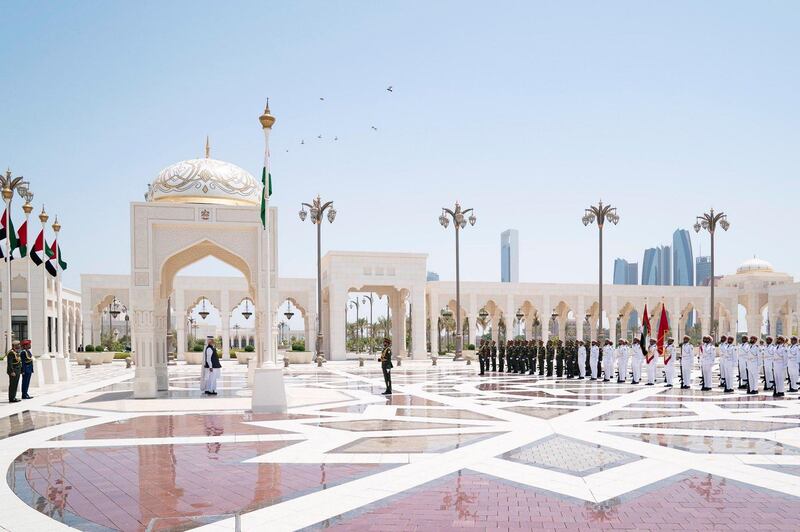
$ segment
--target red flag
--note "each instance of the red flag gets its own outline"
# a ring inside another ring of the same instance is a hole
[[[27,237],[28,232],[27,227],[27,220],[19,227],[17,238],[19,246],[20,252],[20,257],[22,258],[26,257],[27,253],[28,240]]]
[[[36,266],[41,265],[44,260],[43,253],[44,255],[44,230],[42,229],[38,235],[31,250],[29,254],[31,259]]]
[[[659,322],[657,341],[658,350],[659,354],[664,355],[664,346],[667,332],[669,329],[668,319],[664,304],[662,308],[661,316]],[[669,360],[665,358],[665,364]]]

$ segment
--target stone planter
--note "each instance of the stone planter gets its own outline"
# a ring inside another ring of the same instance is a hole
[[[85,360],[89,358],[91,365],[100,365],[104,363],[106,352],[84,352],[82,353],[78,353],[78,364],[84,364]],[[113,359],[113,352],[112,357]]]
[[[186,363],[190,365],[201,365],[203,362],[203,352],[185,352],[184,356]]]
[[[108,363],[109,364],[113,362],[114,358],[115,352],[111,351],[110,351],[99,353],[104,356],[103,357],[103,362],[104,364]]]
[[[284,358],[289,360],[290,364],[311,364],[313,361],[313,352],[305,351],[286,351],[284,354]]]
[[[475,350],[462,350],[462,355],[464,359],[468,359],[474,361],[476,361],[478,357],[477,356],[477,351]]]
[[[237,352],[236,357],[238,364],[247,365],[250,359],[255,359],[257,353],[253,352],[247,352],[241,351],[243,352]]]

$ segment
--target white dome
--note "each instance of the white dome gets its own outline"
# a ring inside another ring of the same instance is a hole
[[[760,272],[774,272],[772,265],[768,262],[758,258],[754,257],[745,261],[737,268],[737,274],[742,274]]]
[[[252,175],[240,167],[230,163],[209,158],[182,161],[169,166],[161,171],[150,186],[147,195],[147,200],[155,202],[200,203],[234,205],[260,205],[263,186]]]

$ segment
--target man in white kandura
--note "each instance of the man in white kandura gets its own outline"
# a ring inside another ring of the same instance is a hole
[[[615,357],[613,343],[611,340],[606,340],[603,349],[603,361],[602,359],[604,377],[602,382],[609,382],[613,375],[614,363],[614,359]]]
[[[655,339],[651,339],[645,361],[647,374],[647,381],[646,385],[655,385],[656,369],[658,354],[658,347]]]
[[[590,362],[591,380],[593,381],[597,380],[598,374],[599,347],[597,341],[593,340],[591,343],[590,354]]]
[[[618,383],[623,383],[627,380],[629,350],[630,350],[625,339],[620,340],[620,345],[617,350]]]
[[[674,375],[674,369],[676,354],[676,349],[673,338],[668,338],[664,353],[664,358],[666,387],[673,387]]]
[[[209,337],[207,345],[204,352],[204,365],[207,369],[208,373],[206,381],[206,388],[204,392],[209,395],[217,395],[216,389],[217,381],[221,371],[221,367],[215,346],[215,341],[213,337]]]
[[[682,382],[681,389],[689,389],[691,385],[693,363],[694,361],[694,347],[691,342],[689,335],[683,337],[683,342],[681,345],[681,364],[680,362]]]
[[[586,367],[586,363],[587,353],[586,346],[582,340],[578,342],[578,362],[579,380],[585,379]]]
[[[642,365],[644,361],[644,356],[640,342],[634,341],[632,344],[632,349],[633,353],[632,358],[632,384],[638,384],[640,380],[642,371]]]
[[[712,383],[712,369],[715,359],[715,354],[716,350],[714,345],[710,336],[703,336],[703,342],[700,348],[700,359],[702,382],[701,391],[710,391]]]
[[[798,379],[800,375],[800,345],[796,336],[791,336],[791,344],[789,348],[788,370],[789,380],[789,392],[798,392]]]

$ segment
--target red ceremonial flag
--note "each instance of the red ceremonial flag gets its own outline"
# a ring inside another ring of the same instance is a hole
[[[667,332],[669,329],[668,319],[664,304],[662,308],[661,316],[659,322],[657,341],[658,350],[659,354],[664,355],[664,346]],[[668,360],[665,357],[665,364]]]
[[[42,264],[44,260],[44,230],[42,229],[38,235],[30,252],[29,255],[34,264],[38,266]]]
[[[27,220],[19,227],[17,238],[19,246],[20,252],[20,257],[22,258],[26,257],[27,253],[28,240],[27,237],[28,232],[27,229]]]

